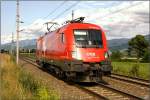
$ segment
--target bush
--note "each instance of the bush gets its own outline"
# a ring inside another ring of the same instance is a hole
[[[120,51],[115,51],[117,52],[112,52],[111,56],[111,60],[114,61],[120,61],[122,56],[122,55]]]
[[[148,50],[147,50],[144,55],[142,59],[142,62],[150,62],[150,51]]]

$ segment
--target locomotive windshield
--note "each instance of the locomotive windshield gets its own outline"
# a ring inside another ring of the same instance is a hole
[[[100,30],[89,29],[83,30],[84,29],[80,30],[74,30],[74,34],[76,46],[78,47],[87,48],[85,47],[90,48],[96,48],[94,47],[98,48],[101,48],[102,46],[102,34]]]

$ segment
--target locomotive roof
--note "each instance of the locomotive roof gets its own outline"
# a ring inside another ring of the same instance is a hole
[[[83,26],[87,27],[88,30],[88,28],[95,29],[101,29],[101,27],[97,25],[90,23],[69,23],[65,25],[64,25],[61,27],[55,30],[50,32],[46,32],[45,35],[50,34],[51,33],[56,32],[62,29],[64,30],[68,28],[75,29],[73,28],[77,26],[78,27]],[[39,40],[43,38],[44,36],[44,35],[42,36],[39,38],[38,37]],[[86,29],[85,27],[84,29]]]
[[[76,26],[80,27],[81,25],[81,27],[84,26],[88,28],[97,29],[101,29],[101,27],[95,24],[89,23],[71,23],[67,24],[68,25],[61,27],[64,28],[62,27],[67,28],[74,28]]]

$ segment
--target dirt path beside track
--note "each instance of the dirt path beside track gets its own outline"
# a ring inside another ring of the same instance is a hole
[[[46,86],[50,89],[54,88],[60,95],[61,99],[62,100],[95,100],[97,99],[92,96],[86,93],[80,89],[63,81],[64,80],[61,80],[55,77],[49,73],[40,69],[37,67],[26,62],[22,60],[20,60],[20,64],[22,68],[23,66],[23,69],[30,73],[36,78],[42,80],[42,81],[45,85]]]

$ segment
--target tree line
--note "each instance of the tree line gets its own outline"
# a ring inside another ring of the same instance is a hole
[[[132,39],[128,41],[128,44],[129,46],[127,50],[126,49],[127,55],[125,56],[130,57],[134,57],[137,59],[128,59],[128,61],[135,61],[140,62],[138,61],[145,62],[149,62],[150,60],[150,46],[149,41],[145,39],[143,35],[136,35],[136,36],[132,38]],[[123,53],[119,51],[114,51],[116,52],[112,52],[111,56],[111,60],[114,61],[123,61],[123,59],[122,59],[124,55]]]

